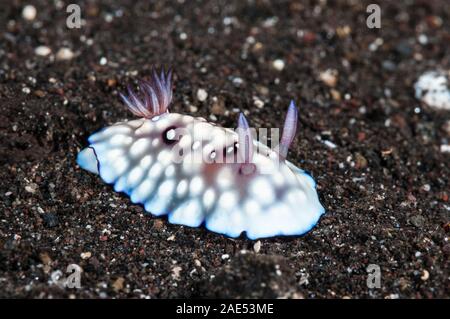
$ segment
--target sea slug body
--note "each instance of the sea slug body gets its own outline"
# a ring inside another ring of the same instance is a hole
[[[141,98],[129,88],[129,96],[121,95],[128,109],[140,119],[117,123],[105,128],[89,137],[89,145],[78,154],[77,163],[84,169],[99,175],[103,181],[114,186],[115,191],[127,193],[133,203],[142,204],[146,211],[156,216],[167,215],[169,222],[193,227],[204,226],[211,231],[238,238],[244,231],[248,238],[253,239],[283,235],[302,235],[315,226],[324,210],[319,201],[313,178],[286,159],[288,149],[295,135],[298,113],[293,101],[289,107],[280,143],[275,150],[254,139],[245,115],[240,114],[237,131],[217,126],[201,118],[168,112],[168,107],[172,99],[172,71],[157,73],[154,69],[150,81],[141,81],[140,86]]]

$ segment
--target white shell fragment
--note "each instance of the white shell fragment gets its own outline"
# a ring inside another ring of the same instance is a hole
[[[448,79],[449,75],[443,72],[433,71],[429,71],[420,76],[414,87],[415,89],[415,94],[416,98],[421,100],[429,106],[436,109],[450,110],[450,88]]]
[[[97,173],[107,183],[113,184],[115,191],[125,192],[130,198],[132,202],[142,204],[146,210],[156,216],[168,215],[168,222],[194,227],[204,224],[207,229],[232,237],[239,237],[244,231],[248,238],[252,239],[282,235],[300,235],[309,231],[318,221],[324,210],[318,199],[314,180],[306,173],[292,164],[264,145],[253,140],[254,155],[252,161],[256,167],[256,173],[248,175],[240,173],[240,164],[232,161],[238,153],[238,134],[232,130],[223,128],[207,122],[203,119],[174,113],[165,113],[150,119],[141,119],[114,124],[90,136],[89,141],[90,145],[79,153],[77,161],[81,167],[93,173]]]

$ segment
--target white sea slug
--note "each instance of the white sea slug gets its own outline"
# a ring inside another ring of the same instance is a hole
[[[154,71],[150,81],[140,82],[141,99],[129,88],[129,96],[120,95],[127,106],[139,119],[115,124],[105,128],[89,137],[89,145],[78,154],[77,163],[84,169],[100,175],[103,181],[114,185],[115,191],[127,193],[133,203],[141,203],[147,211],[156,216],[168,215],[169,222],[193,227],[205,225],[206,229],[232,237],[238,237],[244,232],[249,239],[286,235],[300,235],[309,231],[318,221],[324,210],[318,199],[314,180],[305,172],[286,160],[287,151],[294,137],[297,124],[297,109],[292,101],[289,107],[280,143],[274,150],[252,138],[252,133],[244,116],[240,114],[237,130],[222,128],[203,119],[175,113],[169,113],[167,109],[172,99],[171,71],[158,74]]]

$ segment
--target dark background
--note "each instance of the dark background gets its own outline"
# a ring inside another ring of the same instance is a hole
[[[424,71],[450,68],[449,1],[380,1],[382,25],[380,30],[366,28],[366,5],[374,1],[160,1],[0,1],[0,297],[103,297],[169,298],[178,297],[238,297],[421,298],[448,297],[449,213],[449,156],[438,149],[450,136],[449,112],[433,110],[414,98],[413,84]],[[299,132],[287,158],[312,173],[317,182],[320,198],[327,212],[313,231],[300,238],[261,239],[258,254],[252,241],[242,238],[233,240],[205,230],[172,225],[144,213],[143,209],[76,165],[75,157],[93,131],[132,116],[119,101],[118,92],[141,77],[148,76],[152,66],[172,66],[176,74],[172,112],[203,116],[223,126],[235,127],[238,110],[246,111],[253,127],[280,127],[290,98],[300,102]],[[50,279],[72,263],[82,266],[81,289],[60,288]],[[83,22],[81,29],[67,29],[65,7],[70,3],[80,3]],[[368,289],[366,284],[368,264],[381,266],[381,289]],[[31,22],[21,17],[24,5],[33,4],[37,10],[37,17]],[[336,69],[335,81],[322,81],[320,74],[329,69]],[[57,53],[63,47],[75,53],[72,59],[60,60]],[[35,54],[35,49],[43,44],[53,51],[45,57]],[[199,87],[209,92],[205,103],[196,98]],[[286,66],[280,71],[272,66],[275,59],[282,59]],[[426,34],[428,42],[422,45],[417,38]],[[324,139],[337,145],[335,149],[325,146]],[[255,106],[255,99],[265,102],[262,108]]]

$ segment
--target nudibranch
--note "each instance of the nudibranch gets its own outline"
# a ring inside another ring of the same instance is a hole
[[[308,173],[286,160],[287,153],[296,131],[298,114],[296,106],[290,102],[279,146],[271,148],[256,140],[244,115],[240,113],[237,130],[221,127],[198,117],[167,112],[172,98],[172,71],[153,71],[149,81],[140,81],[139,94],[128,88],[129,96],[120,95],[128,109],[140,119],[117,123],[89,136],[89,145],[78,153],[77,162],[81,168],[99,175],[103,181],[114,186],[115,191],[127,193],[133,203],[142,204],[146,211],[156,216],[167,215],[170,223],[196,227],[204,225],[208,230],[235,238],[244,233],[251,239],[285,235],[301,235],[309,231],[318,221],[324,210],[319,201],[315,182]]]

